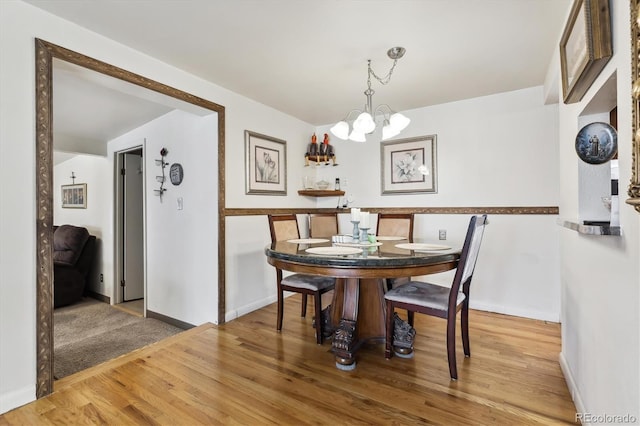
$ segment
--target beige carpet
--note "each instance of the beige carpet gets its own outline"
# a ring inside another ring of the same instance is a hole
[[[54,378],[59,379],[103,362],[114,358],[183,331],[182,329],[155,319],[138,317],[114,308],[108,304],[89,298],[84,298],[81,302],[54,310]]]

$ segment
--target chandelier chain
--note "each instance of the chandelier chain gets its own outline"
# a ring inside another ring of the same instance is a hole
[[[391,77],[396,66],[398,59],[394,59],[393,65],[386,76],[381,78],[375,73],[371,67],[371,60],[368,60],[368,69],[369,73],[368,78],[368,85],[370,88],[371,84],[371,75],[373,75],[375,79],[381,83],[383,85],[385,85],[389,83],[391,79]]]

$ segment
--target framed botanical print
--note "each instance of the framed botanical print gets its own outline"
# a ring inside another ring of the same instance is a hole
[[[246,179],[246,194],[269,195],[287,195],[286,174],[286,141],[246,130],[245,133],[245,157]]]
[[[437,158],[436,135],[418,137],[382,142],[381,147],[381,195],[416,193],[437,193]]]

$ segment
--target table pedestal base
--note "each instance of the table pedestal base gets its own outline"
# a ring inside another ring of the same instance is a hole
[[[355,368],[357,350],[365,343],[371,341],[379,343],[384,342],[385,330],[384,292],[383,281],[379,279],[364,279],[350,278],[337,280],[334,292],[334,297],[331,305],[333,310],[331,318],[333,324],[337,324],[333,338],[332,351],[335,356],[337,369],[345,370],[351,370]]]

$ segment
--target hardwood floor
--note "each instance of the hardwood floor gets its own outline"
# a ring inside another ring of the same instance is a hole
[[[53,394],[0,416],[0,425],[93,424],[158,424],[167,425],[234,424],[250,425],[265,424],[408,424],[482,425],[563,424],[575,422],[575,410],[559,366],[560,332],[558,324],[474,311],[470,315],[471,358],[464,358],[458,334],[457,348],[459,381],[453,382],[449,377],[445,343],[445,320],[416,314],[415,358],[385,360],[383,345],[372,345],[359,351],[357,369],[346,373],[335,368],[329,342],[316,346],[312,326],[312,305],[305,319],[299,317],[300,296],[286,299],[283,332],[275,331],[276,309],[274,304],[221,326],[205,324],[116,359],[55,382]]]

